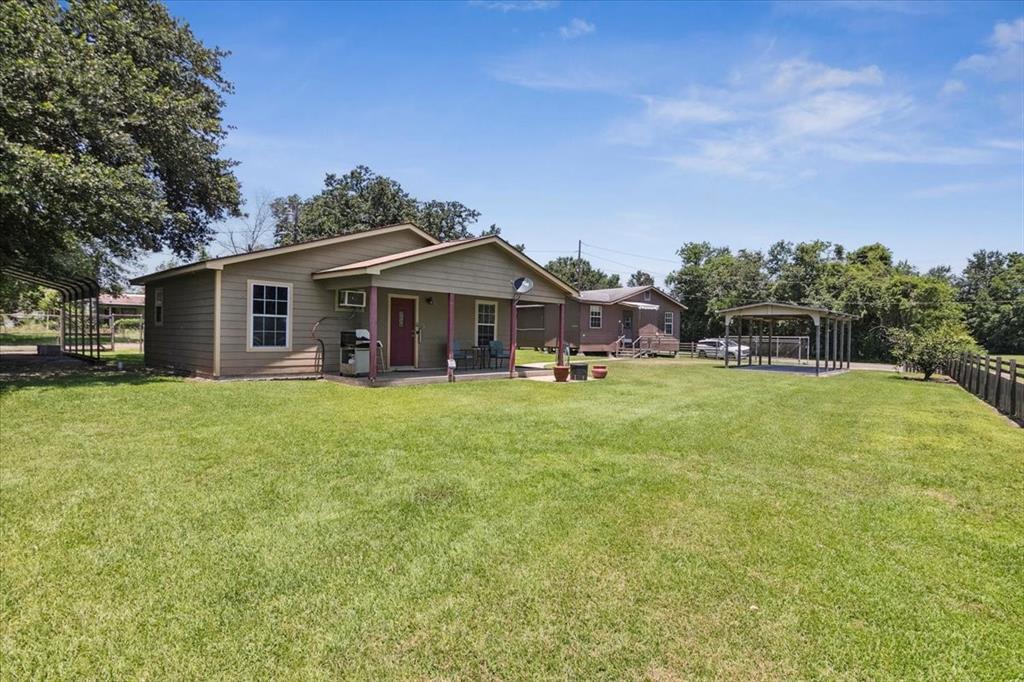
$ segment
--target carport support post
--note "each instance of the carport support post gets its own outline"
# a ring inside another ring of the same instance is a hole
[[[764,320],[759,320],[758,325],[758,338],[757,342],[758,358],[758,362],[759,366],[763,364],[763,357],[762,346],[764,327]]]
[[[833,370],[838,369],[838,351],[839,349],[838,342],[840,334],[839,323],[839,319],[833,320],[834,332],[832,341],[833,345],[832,354],[832,366]]]
[[[556,358],[557,365],[564,366],[565,362],[565,338],[564,334],[565,322],[565,304],[561,302],[558,306],[558,332]]]
[[[850,369],[852,358],[852,320],[847,321],[847,331],[846,342],[847,346],[846,355],[847,362],[846,363],[846,368]]]
[[[454,369],[454,328],[455,306],[455,293],[448,293],[447,323],[447,376],[449,382],[455,382]]]
[[[515,378],[515,362],[517,339],[517,302],[514,297],[510,302],[511,303],[510,320],[510,339],[509,364],[509,378]]]
[[[815,321],[815,341],[816,345],[815,348],[816,352],[815,363],[815,374],[818,375],[820,370],[820,359],[821,337],[821,327],[819,321]]]
[[[770,367],[772,364],[772,343],[774,335],[774,326],[775,322],[773,318],[772,320],[769,320],[769,331],[767,353],[767,363]]]
[[[746,367],[752,367],[754,364],[754,319],[750,319],[746,324]],[[742,349],[740,349],[739,353],[742,353]]]
[[[731,319],[732,318],[726,317],[725,331],[725,335],[724,340],[725,346],[723,355],[724,359],[725,367],[728,368],[728,346],[730,329]]]
[[[369,307],[368,318],[370,341],[370,354],[368,374],[370,383],[374,384],[377,378],[377,373],[378,351],[377,347],[378,341],[378,290],[374,284],[369,287]]]

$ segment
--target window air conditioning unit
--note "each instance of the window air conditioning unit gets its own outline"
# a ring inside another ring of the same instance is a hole
[[[366,295],[365,291],[355,290],[337,290],[336,309],[353,308],[364,308],[366,304]]]

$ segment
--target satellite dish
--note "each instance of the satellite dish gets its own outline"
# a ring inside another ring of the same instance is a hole
[[[516,279],[512,283],[514,290],[517,295],[522,295],[528,293],[533,289],[534,285],[533,281],[529,278],[524,276]]]

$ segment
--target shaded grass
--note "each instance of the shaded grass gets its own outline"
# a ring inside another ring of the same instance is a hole
[[[3,676],[385,678],[413,677],[622,679],[847,677],[852,678],[1014,678],[1024,672],[1024,512],[1024,436],[956,386],[905,381],[888,374],[856,373],[825,379],[733,372],[702,363],[619,363],[606,381],[564,385],[501,381],[372,390],[319,382],[199,382],[115,372],[11,384],[3,390],[0,556],[3,622],[0,669]]]

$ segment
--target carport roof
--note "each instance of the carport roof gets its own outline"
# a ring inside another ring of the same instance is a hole
[[[734,317],[770,319],[779,319],[809,317],[815,320],[825,319],[846,320],[858,319],[858,316],[821,307],[800,305],[791,303],[775,302],[769,302],[754,303],[720,310],[719,313],[724,315],[727,322]]]

